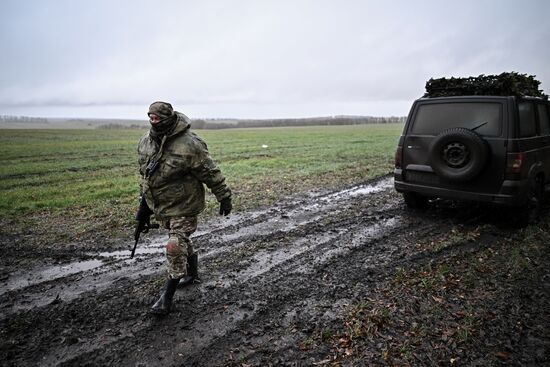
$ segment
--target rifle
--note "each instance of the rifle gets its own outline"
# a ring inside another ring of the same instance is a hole
[[[150,217],[153,212],[151,210],[147,205],[144,197],[141,197],[140,202],[140,207],[136,216],[137,223],[135,228],[134,235],[135,243],[133,249],[132,249],[130,258],[133,258],[141,233],[147,233],[151,229],[159,229],[159,223],[150,224]]]
[[[133,258],[141,233],[147,233],[151,229],[155,229],[159,228],[159,224],[150,224],[150,216],[154,213],[148,206],[144,196],[141,196],[140,201],[140,205],[136,217],[137,222],[134,234],[135,243],[133,249],[132,249],[130,258]],[[160,149],[159,150],[158,157],[150,161],[146,168],[146,172],[145,177],[150,178],[155,172],[159,166],[159,159],[162,154],[165,141],[166,141],[166,134],[163,138]]]

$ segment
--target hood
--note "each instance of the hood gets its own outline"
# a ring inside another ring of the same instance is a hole
[[[190,126],[191,121],[186,115],[180,112],[176,111],[173,112],[176,116],[176,126],[168,136],[169,137],[170,137],[181,134],[182,133],[189,129],[191,125]]]

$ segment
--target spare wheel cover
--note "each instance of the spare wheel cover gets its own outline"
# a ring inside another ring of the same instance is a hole
[[[485,165],[488,158],[488,148],[486,143],[478,134],[471,130],[464,128],[452,128],[444,131],[435,137],[429,149],[429,158],[431,167],[440,177],[452,182],[464,182],[475,178],[481,171]]]

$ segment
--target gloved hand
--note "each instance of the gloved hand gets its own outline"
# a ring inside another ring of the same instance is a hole
[[[135,219],[140,223],[141,227],[150,227],[150,218],[153,213],[153,212],[148,206],[146,201],[144,197],[140,197],[140,205],[138,210],[136,213]]]
[[[231,198],[224,198],[220,203],[220,207],[219,214],[222,215],[226,216],[229,215],[232,209],[232,205]]]

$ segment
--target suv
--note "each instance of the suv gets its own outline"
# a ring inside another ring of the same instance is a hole
[[[475,95],[471,96],[448,96],[432,98],[422,98],[415,101],[409,114],[395,154],[395,189],[402,193],[407,207],[418,208],[425,207],[430,197],[493,203],[525,209],[527,214],[538,213],[545,189],[549,189],[550,175],[550,105],[547,99],[535,97]]]

